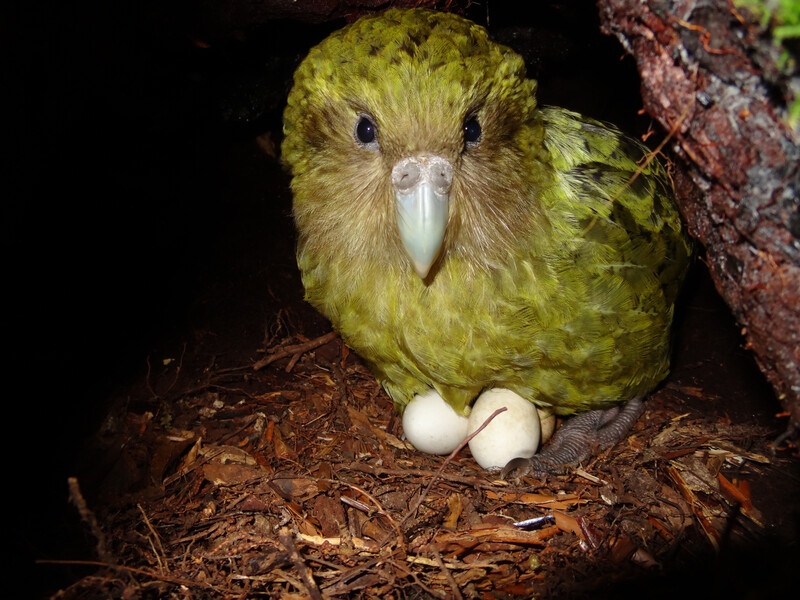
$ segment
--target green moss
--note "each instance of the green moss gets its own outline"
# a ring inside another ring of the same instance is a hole
[[[798,50],[800,46],[800,0],[734,0],[735,7],[747,9],[763,32],[770,39],[776,53],[775,64],[783,77],[787,79],[786,92],[787,115],[786,119],[791,128],[796,131],[800,130],[800,74],[798,74]]]

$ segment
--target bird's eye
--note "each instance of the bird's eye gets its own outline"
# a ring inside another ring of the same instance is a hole
[[[478,120],[474,117],[470,117],[465,122],[463,127],[464,135],[464,140],[466,144],[471,145],[479,141],[481,134],[481,128]]]
[[[356,123],[355,132],[355,136],[358,141],[365,146],[369,146],[376,142],[377,134],[377,127],[368,117],[361,115]]]

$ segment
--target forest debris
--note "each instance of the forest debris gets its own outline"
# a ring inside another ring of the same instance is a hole
[[[575,518],[560,511],[554,511],[554,514],[556,525],[561,531],[574,534],[580,538],[583,538],[583,533],[580,526]]]
[[[555,523],[560,530],[567,533],[571,533],[578,537],[581,541],[586,543],[590,547],[594,549],[600,545],[601,537],[596,530],[587,519],[581,516],[574,517],[563,512],[559,511],[554,511]]]
[[[297,461],[297,453],[285,443],[279,428],[276,427],[272,429],[272,443],[274,452],[276,458],[286,460],[293,461]]]
[[[351,498],[347,496],[341,496],[340,498],[341,502],[349,505],[365,513],[372,514],[372,508],[365,504],[361,502]]]
[[[587,472],[581,468],[577,468],[573,471],[575,475],[582,477],[595,484],[606,484],[607,482],[600,478]]]
[[[322,595],[316,583],[313,578],[311,571],[305,563],[297,549],[289,529],[284,527],[278,533],[278,538],[280,542],[288,552],[290,560],[301,577],[305,590],[313,600],[322,600]]]
[[[460,574],[458,583],[444,563],[440,553],[433,551],[434,559],[449,587],[453,597],[457,600],[464,600],[460,591],[459,586],[467,583],[475,579],[479,579],[485,576],[486,572],[484,570],[472,568],[465,573]]]
[[[497,552],[492,554],[482,556],[478,559],[470,562],[462,561],[455,558],[445,557],[443,561],[447,568],[465,570],[473,568],[490,569],[498,569],[498,563],[503,562],[514,562],[514,555],[506,552]],[[408,554],[405,559],[407,563],[434,567],[438,566],[438,561],[422,554]]]
[[[235,446],[209,444],[199,450],[199,455],[208,461],[218,464],[235,464],[253,466],[257,464],[255,458],[246,451]]]
[[[375,541],[354,537],[344,538],[340,536],[325,537],[318,535],[310,535],[299,533],[297,536],[298,540],[302,541],[311,545],[324,548],[326,545],[332,547],[339,547],[345,544],[350,544],[356,550],[360,552],[377,553],[380,551],[380,545]]]
[[[183,454],[186,450],[195,440],[196,437],[193,431],[184,431],[172,428],[167,434],[159,436],[152,451],[150,463],[150,476],[152,481],[161,481],[165,471],[177,458]]]
[[[718,492],[717,469],[712,472],[701,458],[697,456],[686,456],[670,462],[674,468],[681,471],[681,479],[682,485],[687,487],[694,492],[700,492],[711,495]]]
[[[256,395],[253,398],[260,403],[268,404],[276,400],[285,400],[290,402],[294,402],[301,400],[302,396],[301,392],[294,390],[275,390]]]
[[[674,540],[675,538],[674,534],[660,521],[656,518],[651,515],[648,515],[648,520],[665,540],[670,541]]]
[[[680,491],[691,508],[702,530],[715,550],[719,550],[719,533],[714,527],[711,521],[712,517],[708,509],[697,497],[690,485],[685,481],[682,473],[674,466],[671,465],[667,467],[667,471],[671,479],[677,484]]]
[[[749,484],[745,481],[742,481],[737,485],[727,479],[722,473],[718,473],[718,478],[720,485],[720,490],[725,498],[734,505],[738,505],[742,513],[754,523],[760,527],[764,527],[763,518],[760,511],[753,506],[750,496]]]
[[[732,445],[724,444],[720,441],[714,441],[715,445],[711,445],[707,447],[708,454],[721,456],[728,462],[736,466],[740,466],[746,460],[762,464],[770,464],[770,459],[763,455],[742,450]]]
[[[461,494],[454,493],[449,496],[447,501],[448,509],[448,513],[444,520],[443,525],[445,529],[456,529],[457,522],[463,510],[463,504]]]
[[[526,504],[545,505],[549,508],[558,509],[565,509],[578,504],[583,504],[589,502],[589,499],[580,498],[578,494],[557,494],[553,495],[549,494],[530,493],[498,492],[490,489],[485,491],[485,494],[488,499],[520,504]]]
[[[155,557],[159,566],[159,571],[161,575],[170,573],[166,554],[160,537],[150,521],[146,512],[141,504],[136,504],[150,533],[147,537]]]
[[[452,552],[469,549],[473,549],[482,544],[490,542],[525,546],[532,545],[543,545],[545,540],[559,532],[560,528],[554,525],[540,530],[528,531],[508,526],[491,526],[475,528],[466,531],[448,532],[441,532],[437,534],[432,542],[423,545],[419,550],[424,553],[434,550],[440,552]]]
[[[262,500],[252,495],[248,494],[237,506],[241,511],[256,512],[261,513],[269,510],[269,506]]]
[[[298,344],[290,345],[278,348],[270,353],[265,357],[254,363],[253,370],[257,371],[277,360],[284,358],[291,357],[290,366],[296,363],[299,358],[304,353],[324,345],[339,337],[335,332],[330,332],[315,339]]]
[[[417,510],[422,504],[434,485],[439,479],[447,465],[450,464],[457,454],[496,417],[508,409],[505,407],[501,407],[488,416],[481,425],[463,440],[444,460],[434,476],[406,513],[399,523],[398,528],[404,524]]]
[[[250,467],[238,464],[227,464],[209,463],[202,466],[202,470],[204,478],[215,485],[224,486],[240,485],[250,481],[264,477],[265,473],[262,469]]]
[[[630,558],[637,549],[636,544],[626,535],[622,535],[615,538],[610,541],[610,559],[616,563],[620,563]]]
[[[337,502],[336,498],[323,494],[319,494],[314,498],[312,508],[310,515],[316,518],[319,523],[321,534],[326,537],[334,537],[342,534],[347,524],[347,517],[341,502]]]
[[[104,562],[108,564],[115,564],[113,557],[109,552],[105,534],[102,529],[94,513],[89,507],[81,491],[78,479],[74,477],[68,478],[69,498],[78,511],[82,520],[89,526],[91,533],[95,536],[97,556]]]
[[[354,426],[362,432],[375,437],[379,440],[401,450],[414,450],[413,446],[408,442],[404,442],[400,440],[395,436],[372,424],[368,417],[351,406],[347,406],[348,414]]]
[[[281,477],[270,480],[270,486],[278,492],[284,499],[301,498],[311,496],[317,493],[319,489],[318,484],[314,479],[303,477]]]
[[[203,477],[216,485],[227,486],[241,484],[256,479],[265,477],[268,473],[263,468],[258,466],[255,458],[246,451],[234,446],[222,445],[218,446],[213,444],[198,448],[198,455],[206,460],[202,467]]]

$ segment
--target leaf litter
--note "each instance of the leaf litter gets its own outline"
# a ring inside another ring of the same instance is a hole
[[[72,480],[71,497],[97,543],[97,571],[57,593],[58,598],[78,598],[90,593],[123,598],[169,597],[392,598],[572,597],[651,573],[677,568],[736,540],[746,542],[762,537],[766,523],[750,493],[750,482],[776,463],[767,446],[773,432],[761,426],[714,421],[683,410],[682,396],[702,397],[702,390],[669,384],[654,394],[628,440],[564,475],[505,481],[475,465],[466,448],[450,460],[420,453],[403,440],[401,425],[389,399],[363,364],[332,334],[316,340],[290,338],[278,343],[247,368],[223,369],[214,364],[197,374],[172,362],[148,373],[147,389],[168,391],[128,410],[97,437],[95,451],[107,456],[102,477],[86,477],[96,487],[91,504],[82,497],[79,480]]]

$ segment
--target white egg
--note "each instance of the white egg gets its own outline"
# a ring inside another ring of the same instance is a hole
[[[485,391],[480,395],[473,405],[469,420],[468,430],[470,434],[480,427],[487,418],[497,409],[507,407],[506,411],[494,418],[489,425],[470,441],[469,446],[473,457],[480,466],[488,470],[502,469],[510,460],[518,457],[529,458],[536,453],[540,439],[540,425],[538,412],[536,406],[510,390],[498,388]]]
[[[419,451],[431,454],[449,454],[467,437],[468,418],[457,413],[435,390],[431,389],[424,394],[415,396],[407,405],[403,413],[403,429],[407,440]]]

